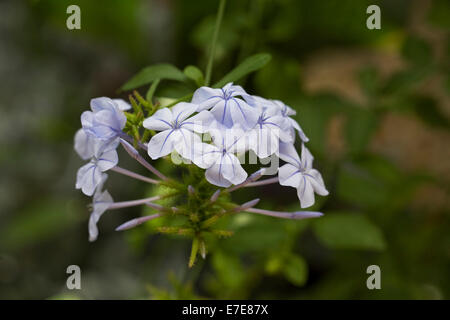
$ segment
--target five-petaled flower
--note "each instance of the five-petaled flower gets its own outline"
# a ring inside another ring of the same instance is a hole
[[[311,207],[314,203],[314,192],[325,197],[329,193],[325,187],[321,174],[317,170],[312,168],[313,157],[303,143],[302,148],[301,159],[291,144],[282,144],[280,147],[280,158],[286,161],[286,164],[279,168],[279,180],[281,185],[290,186],[297,188],[297,192],[302,208]]]
[[[236,185],[241,183],[247,178],[248,174],[242,167],[239,160],[235,154],[245,151],[245,133],[239,128],[234,127],[223,132],[217,129],[210,132],[212,138],[213,144],[206,144],[204,143],[196,145],[196,155],[201,154],[193,159],[194,163],[200,167],[206,169],[205,176],[208,182],[215,185],[223,187],[228,187],[233,184]]]
[[[202,87],[196,90],[192,99],[192,103],[198,105],[198,111],[206,110],[210,110],[219,125],[221,125],[227,128],[231,128],[236,125],[240,125],[243,129],[250,129],[254,127],[257,122],[258,118],[256,107],[251,106],[238,96],[244,97],[248,95],[242,87],[229,83],[220,89],[215,89],[207,87]]]
[[[148,144],[148,154],[153,160],[168,155],[174,150],[178,152],[184,158],[192,160],[194,147],[195,144],[200,142],[200,137],[194,132],[204,132],[205,126],[213,121],[212,116],[207,112],[202,112],[188,119],[187,118],[197,111],[197,106],[190,103],[179,103],[171,109],[167,108],[160,109],[152,116],[144,120],[143,125],[146,129],[161,131],[152,137]]]
[[[119,139],[113,139],[107,144],[100,140],[95,141],[94,146],[94,154],[90,162],[80,168],[77,173],[76,189],[81,189],[84,194],[91,196],[97,187],[101,182],[103,177],[102,173],[116,166],[118,162],[118,155],[116,149],[119,143]]]
[[[273,154],[278,152],[279,146],[279,141],[286,142],[293,142],[292,138],[289,134],[288,127],[285,120],[282,116],[277,108],[269,108],[259,107],[259,117],[257,123],[251,130],[247,132],[248,145],[249,149],[254,151],[258,157],[263,158],[269,157]]]
[[[127,121],[126,117],[121,109],[125,108],[128,106],[119,100],[118,102],[106,97],[91,99],[91,111],[82,112],[81,119],[82,126],[86,133],[97,139],[104,140],[109,140],[121,135]]]

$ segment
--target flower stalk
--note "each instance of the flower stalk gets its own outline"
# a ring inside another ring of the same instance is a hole
[[[216,46],[220,28],[224,13],[225,8],[226,0],[220,0],[216,21],[214,29],[213,37],[210,51],[209,56],[209,58],[206,70],[205,80],[205,84],[207,87],[210,83],[214,59]]]

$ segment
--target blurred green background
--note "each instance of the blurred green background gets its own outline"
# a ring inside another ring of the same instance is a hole
[[[276,299],[448,299],[450,295],[450,64],[450,2],[445,0],[389,0],[379,1],[325,0],[321,1],[291,0],[229,0],[219,38],[212,81],[217,80],[246,57],[257,52],[268,52],[274,58],[265,68],[240,82],[249,93],[283,100],[297,110],[297,119],[310,139],[309,145],[331,195],[320,199],[314,208],[325,213],[325,217],[308,221],[292,221],[242,214],[224,222],[235,236],[210,242],[208,258],[187,269],[190,239],[154,233],[158,220],[128,232],[118,233],[113,229],[123,222],[142,213],[139,208],[107,212],[100,222],[100,237],[95,243],[88,243],[87,227],[89,199],[74,189],[76,170],[83,164],[73,150],[73,135],[80,126],[80,113],[89,108],[89,99],[99,96],[118,96],[117,89],[137,71],[151,63],[170,62],[181,68],[191,63],[205,68],[218,0],[184,1],[178,0],[130,1],[121,0],[97,1],[34,0],[36,1],[0,1],[0,107],[0,298],[5,299],[108,299],[272,298]],[[295,189],[271,185],[232,195],[238,203],[257,197],[262,199],[259,207],[268,209],[299,210]],[[141,184],[111,173],[107,188],[116,200],[136,199],[150,192]],[[72,264],[80,265],[82,272],[82,290],[66,290],[66,267]],[[371,3],[381,6],[382,30],[368,30],[366,9]],[[66,29],[66,7],[77,3],[81,9],[81,30]],[[381,267],[381,290],[368,290],[366,268],[373,263]],[[121,156],[121,166],[138,171],[141,167]]]

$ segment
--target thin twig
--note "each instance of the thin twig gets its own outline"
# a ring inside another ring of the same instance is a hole
[[[129,155],[133,158],[150,171],[156,175],[163,180],[167,180],[167,177],[165,176],[155,168],[142,157],[135,148],[132,147],[129,143],[122,139],[120,142]]]
[[[250,183],[244,186],[245,187],[252,187],[265,185],[269,184],[276,183],[279,181],[278,177],[274,177],[274,178],[267,179],[260,181]]]
[[[109,170],[128,176],[132,178],[146,182],[152,184],[158,184],[159,182],[158,180],[152,179],[139,174],[133,172],[123,168],[116,166]]]
[[[205,86],[208,86],[210,82],[214,59],[216,46],[217,41],[220,27],[225,8],[226,0],[220,0],[214,31],[211,48],[205,76]]]

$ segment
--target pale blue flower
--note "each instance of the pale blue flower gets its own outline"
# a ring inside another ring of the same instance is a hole
[[[90,162],[80,168],[77,173],[76,189],[81,189],[84,194],[91,196],[102,180],[102,173],[116,166],[118,162],[118,157],[116,149],[119,143],[119,139],[115,139],[106,145],[101,141],[95,144],[95,150],[94,155]]]
[[[328,191],[325,187],[321,174],[316,170],[312,168],[313,157],[307,148],[302,144],[301,160],[292,144],[280,144],[280,158],[288,162],[288,163],[279,168],[279,174],[278,174],[280,185],[289,186],[297,188],[297,194],[302,208],[311,207],[315,201],[314,193],[324,196],[328,195]]]
[[[235,154],[245,150],[245,144],[240,142],[243,142],[244,132],[238,129],[230,129],[223,132],[218,130],[211,132],[213,144],[207,144],[203,143],[195,145],[195,147],[197,153],[201,147],[200,156],[194,158],[194,163],[200,167],[206,169],[205,176],[208,182],[217,186],[224,187],[228,187],[233,184],[236,185],[242,183],[247,178],[248,174],[242,167],[238,159]]]
[[[180,102],[171,109],[167,108],[160,109],[152,116],[144,120],[143,125],[146,129],[162,131],[152,137],[147,146],[149,156],[153,159],[157,159],[171,153],[175,150],[182,156],[187,159],[192,159],[193,148],[194,144],[200,142],[200,137],[193,132],[204,132],[213,120],[212,116],[208,111],[204,111],[188,119],[196,111],[198,106],[190,103]]]
[[[292,142],[292,138],[289,133],[286,127],[286,121],[276,108],[259,108],[259,117],[257,123],[254,128],[247,132],[248,146],[249,149],[254,151],[258,157],[265,158],[277,152],[279,147],[279,141]]]
[[[82,126],[86,133],[98,139],[104,140],[108,140],[122,135],[122,131],[127,121],[126,116],[115,101],[106,97],[99,98],[91,99],[91,107],[92,111],[86,111],[82,113],[81,118]]]
[[[288,129],[293,140],[295,140],[295,129],[298,133],[300,138],[303,142],[308,142],[309,140],[296,120],[295,120],[290,116],[296,115],[296,111],[282,102],[283,101],[276,100],[272,100],[273,104],[280,110],[281,114],[285,120],[286,124],[285,125]]]
[[[113,199],[110,194],[106,190],[102,192],[103,185],[107,178],[107,174],[103,173],[101,177],[100,181],[93,196],[92,207],[92,211],[90,217],[88,226],[89,236],[89,241],[95,241],[98,236],[98,229],[97,224],[100,218],[103,214],[113,203]]]
[[[242,99],[239,96],[243,97],[248,95],[242,87],[229,83],[220,89],[216,89],[207,87],[201,87],[195,91],[191,102],[198,105],[198,111],[206,110],[210,110],[219,124],[224,126],[227,128],[231,128],[236,125],[240,125],[243,129],[252,129],[258,120],[258,115],[255,109]]]

